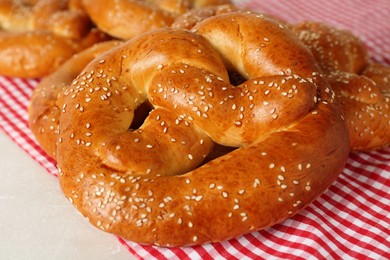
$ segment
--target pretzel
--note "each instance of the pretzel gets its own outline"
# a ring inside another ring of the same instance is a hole
[[[79,10],[72,10],[68,9],[68,1],[56,0],[41,0],[32,5],[19,3],[18,1],[5,0],[0,3],[0,75],[19,77],[42,77],[52,72],[75,53],[92,45],[97,42],[108,39],[107,37],[99,31],[95,29],[91,29],[91,23],[85,13]]]
[[[73,56],[58,68],[55,72],[44,78],[42,80],[34,90],[30,100],[28,109],[29,119],[29,127],[40,145],[48,155],[55,159],[56,157],[56,150],[58,138],[59,124],[59,118],[63,105],[61,94],[72,82],[88,63],[96,57],[104,52],[116,47],[121,42],[115,41],[105,41],[107,42],[98,43],[87,49]]]
[[[191,29],[204,20],[210,17],[216,16],[227,13],[238,12],[254,13],[253,11],[246,9],[239,8],[239,7],[232,4],[226,4],[222,5],[210,6],[192,9],[181,15],[177,17],[171,26],[173,28]],[[275,20],[285,28],[288,28],[289,26],[286,22],[275,16],[269,14],[259,13],[257,15],[264,15]]]
[[[114,37],[122,39],[129,39],[141,33],[151,31],[155,29],[170,26],[173,22],[175,17],[193,8],[199,8],[203,6],[214,5],[229,3],[231,0],[150,0],[146,1],[134,0],[119,0],[115,1],[93,0],[83,0],[85,10],[91,18],[101,30]]]
[[[349,153],[347,129],[329,88],[311,54],[290,31],[283,29],[276,21],[255,14],[233,13],[209,18],[198,24],[193,31],[165,28],[137,36],[114,50],[108,52],[91,62],[64,92],[64,107],[60,117],[60,131],[57,152],[60,185],[67,199],[96,227],[139,243],[166,246],[185,246],[225,240],[249,232],[266,228],[294,215],[315,199],[331,185],[343,168]],[[154,106],[140,128],[130,129],[135,109],[145,102],[149,102]],[[212,150],[215,143],[224,147],[234,147],[233,151],[204,164],[203,160]],[[239,72],[246,81],[236,87],[229,83],[228,70]]]
[[[389,96],[390,88],[390,67],[384,65],[374,64],[368,57],[367,51],[360,39],[348,31],[337,29],[327,25],[315,22],[307,22],[297,25],[294,29],[298,36],[310,49],[323,70],[328,77],[331,85],[336,93],[336,97],[341,104],[342,110],[345,116],[350,135],[352,149],[356,151],[363,151],[383,148],[390,145],[390,100]]]
[[[174,28],[191,29],[199,23],[204,20],[210,17],[228,13],[241,11],[242,9],[232,4],[224,4],[226,5],[209,6],[201,8],[192,9],[177,17],[170,27]]]

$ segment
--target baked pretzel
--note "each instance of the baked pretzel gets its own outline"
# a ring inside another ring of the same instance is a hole
[[[390,88],[390,67],[383,65],[373,64],[368,57],[367,51],[365,47],[358,37],[347,31],[334,28],[324,24],[316,22],[307,22],[295,26],[294,30],[303,43],[309,47],[324,73],[328,76],[330,83],[336,94],[336,97],[340,102],[349,130],[352,148],[354,151],[363,151],[382,148],[390,145],[390,100],[389,96]]]
[[[0,75],[19,77],[41,77],[47,75],[52,72],[75,53],[96,43],[108,38],[99,31],[95,29],[91,29],[91,22],[85,13],[79,10],[72,10],[68,8],[68,1],[64,0],[40,0],[33,4],[21,3],[18,1],[4,0],[0,2]]]
[[[222,14],[235,12],[239,12],[256,13],[250,10],[240,8],[232,4],[225,4],[223,5],[207,6],[205,7],[192,9],[181,15],[177,17],[171,26],[173,28],[191,29],[199,23],[206,19],[210,17],[217,16]],[[277,21],[282,26],[285,28],[289,28],[289,25],[284,21],[279,18],[269,14],[257,13],[259,15],[264,15]]]
[[[226,5],[209,6],[201,8],[192,9],[177,17],[170,27],[174,28],[191,29],[200,22],[210,17],[227,13],[236,12],[241,11],[242,9],[232,4],[224,4]]]
[[[193,31],[165,28],[137,36],[114,50],[108,52],[91,62],[64,93],[64,106],[60,118],[60,131],[57,152],[60,185],[66,197],[91,223],[101,229],[139,243],[166,246],[183,246],[223,240],[273,225],[294,215],[327,189],[342,170],[349,154],[349,146],[347,130],[327,83],[320,75],[318,66],[310,53],[289,30],[284,30],[273,20],[253,14],[233,13],[209,18],[198,24]],[[148,100],[154,107],[139,129],[129,130],[136,108]],[[212,150],[215,143],[237,149],[198,167]],[[246,81],[236,87],[229,83],[228,69],[238,71]]]
[[[121,42],[115,41],[105,41],[107,42],[98,43],[87,49],[73,56],[63,64],[54,72],[48,76],[42,79],[38,85],[34,90],[28,107],[29,121],[29,126],[32,132],[41,146],[48,155],[55,159],[56,157],[56,149],[58,140],[59,124],[59,117],[62,109],[64,108],[61,95],[66,87],[68,87],[89,62],[102,53],[111,49],[118,45]]]
[[[137,0],[118,0],[114,1],[96,0],[83,0],[83,4],[86,11],[91,18],[101,30],[116,38],[129,39],[141,33],[151,31],[155,29],[170,26],[177,16],[184,13],[193,8],[199,8],[203,6],[223,4],[230,3],[230,0],[149,0],[145,1]]]

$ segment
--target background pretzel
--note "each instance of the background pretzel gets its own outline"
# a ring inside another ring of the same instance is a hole
[[[214,5],[229,3],[229,0],[150,0],[146,1],[134,0],[119,0],[115,1],[93,0],[83,0],[83,4],[86,11],[93,21],[97,24],[98,28],[112,36],[123,39],[129,39],[137,34],[150,31],[158,28],[167,27],[171,25],[175,17],[193,8],[198,8],[203,6]]]
[[[322,69],[328,77],[330,83],[336,94],[337,99],[340,101],[342,108],[349,130],[352,148],[354,150],[362,151],[366,150],[379,149],[390,145],[390,67],[383,65],[373,63],[369,58],[365,47],[359,38],[346,31],[331,27],[327,25],[315,22],[307,22],[294,26],[294,30],[303,43],[309,47]]]
[[[108,38],[96,29],[91,29],[92,25],[88,17],[83,11],[70,9],[66,0],[41,0],[34,3],[25,3],[18,1],[5,0],[0,2],[0,74],[8,76],[21,77],[41,77],[47,75],[52,72],[75,53],[96,43]]]
[[[319,70],[312,56],[290,32],[274,21],[254,14],[227,14],[204,20],[195,27],[196,34],[185,30],[165,28],[135,37],[120,47],[101,56],[87,66],[64,94],[64,107],[60,117],[60,129],[57,158],[60,174],[59,179],[62,190],[71,203],[93,224],[103,230],[117,234],[136,242],[168,246],[182,246],[222,240],[272,225],[291,216],[310,203],[334,181],[343,167],[349,152],[349,146],[346,127],[334,102],[333,93],[320,75]],[[148,100],[154,108],[139,129],[129,130],[136,108]],[[225,146],[235,146],[237,149],[196,169],[212,149],[215,142]],[[244,83],[238,86],[230,85],[227,68],[242,75]]]
[[[231,4],[224,4],[222,5],[208,6],[197,8],[190,10],[183,14],[177,17],[171,26],[172,28],[192,29],[198,23],[210,17],[215,16],[226,13],[241,12],[254,13],[253,11],[246,9],[239,8],[238,6]],[[264,15],[275,20],[281,24],[284,28],[288,28],[290,26],[286,22],[275,16],[269,14],[257,13],[260,15]]]

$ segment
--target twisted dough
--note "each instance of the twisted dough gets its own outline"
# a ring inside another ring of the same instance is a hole
[[[21,3],[17,1],[5,0],[0,2],[0,75],[19,77],[41,77],[47,75],[52,72],[75,53],[94,44],[95,43],[107,39],[105,35],[95,29],[91,29],[91,23],[85,13],[79,10],[72,10],[68,8],[68,1],[64,0],[41,0],[34,3]]]
[[[229,3],[231,0],[149,0],[145,1],[135,0],[119,0],[115,1],[93,0],[83,0],[83,4],[86,11],[93,21],[97,24],[98,28],[112,36],[123,39],[128,39],[141,33],[151,31],[158,28],[167,27],[171,25],[175,17],[193,8],[198,8],[203,6],[214,5]]]
[[[73,80],[83,69],[89,62],[99,55],[117,46],[121,42],[115,41],[108,41],[93,45],[93,46],[73,56],[58,68],[55,72],[44,78],[42,80],[34,90],[32,97],[31,97],[28,109],[29,119],[29,126],[32,132],[41,146],[49,156],[56,159],[56,149],[58,140],[59,124],[59,117],[62,109],[64,108],[61,93],[71,84]]]
[[[195,27],[196,33],[185,30],[165,28],[135,37],[123,45],[91,62],[64,93],[64,107],[60,117],[60,131],[57,157],[60,174],[59,179],[62,190],[71,203],[93,224],[101,229],[140,243],[173,246],[191,245],[226,239],[270,226],[292,216],[311,202],[335,180],[345,164],[349,151],[347,131],[326,81],[320,76],[318,68],[312,56],[290,32],[272,20],[252,14],[227,14],[207,19]],[[129,130],[136,108],[148,100],[154,107],[139,129]],[[236,146],[236,150],[196,168],[213,148],[214,142],[227,146]],[[226,67],[239,72],[247,81],[237,87],[230,84]]]
[[[383,65],[376,64],[369,60],[366,48],[362,43],[359,38],[346,31],[334,28],[327,25],[315,22],[307,22],[295,26],[294,31],[306,46],[308,46],[324,72],[327,76],[332,87],[336,93],[336,97],[339,101],[348,126],[351,145],[353,150],[362,151],[382,148],[390,145],[390,71],[390,67]]]

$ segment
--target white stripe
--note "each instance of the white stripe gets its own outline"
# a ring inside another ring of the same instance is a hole
[[[336,231],[331,228],[331,226],[329,226],[329,232],[333,234],[335,239],[338,239],[338,241],[350,249],[350,251],[354,252],[358,252],[363,254],[367,254],[364,252],[368,251],[367,249],[351,242],[337,235]],[[351,230],[350,228],[344,225],[332,218],[327,218],[328,222],[338,228],[342,229],[343,232],[347,232],[351,231],[351,232],[356,234],[356,231]],[[333,205],[332,205],[326,201],[323,201],[323,206],[327,208],[329,210],[336,210],[338,209],[334,209]],[[347,215],[343,212],[339,212],[337,213],[345,218]],[[377,242],[379,244],[384,242],[382,241],[375,240],[377,241],[374,244],[374,246]],[[323,222],[322,222],[323,224],[321,225],[325,225],[327,226],[330,225]],[[356,223],[350,222],[352,227]],[[349,252],[345,252],[343,253],[347,253]],[[378,255],[377,260],[379,256],[380,255]],[[324,214],[323,211],[322,214]],[[340,249],[337,250],[340,251]]]

